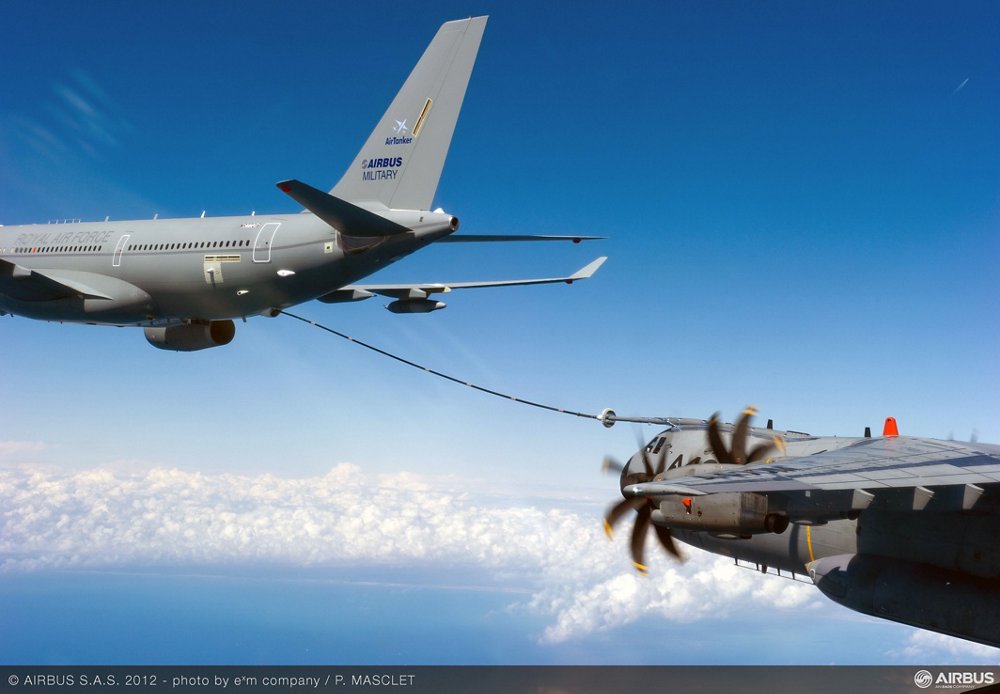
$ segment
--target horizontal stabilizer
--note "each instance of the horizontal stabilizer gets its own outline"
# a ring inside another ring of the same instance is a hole
[[[449,235],[436,240],[435,243],[481,243],[504,242],[551,241],[570,241],[574,243],[593,240],[604,240],[606,237],[592,236],[541,235]]]
[[[345,235],[356,237],[373,237],[394,235],[411,231],[406,227],[395,223],[379,215],[359,207],[294,179],[290,179],[276,184],[278,188],[325,222]]]

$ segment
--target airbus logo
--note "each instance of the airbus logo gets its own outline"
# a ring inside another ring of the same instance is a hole
[[[380,158],[364,159],[362,162],[362,180],[368,181],[391,180],[395,179],[403,162],[403,157],[390,157],[386,158]]]
[[[381,158],[363,159],[362,164],[362,169],[387,168],[393,168],[401,166],[403,161],[402,157],[395,157],[391,158]]]
[[[983,685],[993,685],[996,681],[994,673],[985,671],[960,672],[962,671],[940,672],[936,677],[927,670],[921,670],[914,674],[914,683],[918,688],[925,689],[929,688],[933,685],[938,689],[961,689],[979,687]]]

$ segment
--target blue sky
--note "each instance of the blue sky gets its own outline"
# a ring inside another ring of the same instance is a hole
[[[608,236],[604,242],[567,247],[433,248],[383,272],[385,282],[496,279],[572,271],[601,254],[611,258],[594,279],[574,285],[454,293],[446,310],[424,316],[395,316],[371,301],[349,306],[307,305],[299,312],[423,363],[493,388],[579,410],[705,417],[719,409],[728,419],[751,401],[781,427],[826,434],[856,434],[894,414],[906,434],[1000,441],[996,258],[1000,249],[1000,56],[995,39],[1000,12],[994,3],[653,3],[605,4],[423,3],[417,12],[400,3],[180,4],[10,5],[0,48],[0,223],[237,214],[297,209],[273,184],[291,176],[326,190],[340,177],[441,22],[478,13],[491,16],[436,199],[472,233],[584,233]],[[663,642],[697,631],[735,633],[762,609],[787,641],[787,662],[992,662],[996,655],[862,617],[826,602],[816,591],[741,572],[702,555],[680,568],[658,559],[659,578],[635,585],[622,542],[608,546],[598,526],[618,486],[597,472],[603,454],[628,455],[635,432],[529,410],[443,383],[287,319],[251,319],[228,347],[189,355],[158,352],[135,330],[55,325],[5,317],[2,332],[0,455],[9,512],[0,547],[2,612],[26,629],[32,617],[15,605],[42,604],[82,616],[63,632],[0,644],[20,662],[107,661],[109,654],[74,645],[93,623],[87,605],[108,604],[125,581],[139,597],[118,605],[107,632],[127,622],[148,637],[165,609],[142,595],[170,595],[175,605],[241,589],[257,604],[273,602],[303,583],[285,618],[251,614],[244,601],[214,601],[206,610],[218,631],[241,629],[253,646],[198,650],[210,662],[364,662],[368,653],[312,608],[324,599],[358,623],[377,616],[402,662],[777,662],[736,637],[727,649],[690,645],[639,652],[632,646],[650,630]],[[470,644],[443,656],[412,645],[413,624],[427,624],[439,604],[455,617],[435,625],[446,640]],[[730,585],[708,613],[694,608],[703,596],[678,588],[698,575]],[[111,640],[121,661],[145,663],[143,646]],[[369,503],[361,481],[378,491],[379,504]],[[39,603],[21,601],[31,585]],[[185,662],[193,651],[165,651]]]

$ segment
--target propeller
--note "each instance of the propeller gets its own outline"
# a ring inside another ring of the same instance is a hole
[[[713,414],[708,423],[707,430],[707,436],[711,450],[719,463],[726,464],[744,465],[763,460],[771,450],[776,448],[782,450],[785,442],[776,434],[771,441],[758,444],[747,453],[747,445],[750,420],[757,412],[755,407],[748,405],[743,411],[735,427],[732,437],[732,448],[727,448],[719,430],[719,413]]]
[[[634,567],[642,575],[648,575],[648,569],[644,562],[644,549],[646,537],[651,525],[663,549],[679,560],[684,560],[673,539],[669,529],[652,523],[651,514],[657,507],[656,502],[644,497],[634,497],[624,499],[610,507],[604,518],[604,530],[611,539],[614,526],[631,510],[636,513],[630,540],[630,549]],[[776,434],[769,441],[758,444],[747,451],[751,418],[758,413],[754,406],[747,406],[743,411],[733,430],[731,447],[727,447],[720,431],[719,414],[715,413],[708,421],[706,433],[710,449],[718,462],[723,464],[744,465],[763,460],[774,449],[784,450],[784,440]],[[605,473],[614,472],[622,474],[629,470],[622,480],[622,487],[649,482],[663,478],[666,466],[668,446],[662,446],[656,461],[652,461],[651,446],[644,446],[640,438],[639,449],[642,455],[642,471],[630,470],[615,458],[606,455],[601,467]],[[698,456],[691,459],[687,466],[699,464],[702,458]],[[683,458],[682,453],[676,462],[679,467]]]
[[[668,529],[651,523],[651,514],[657,507],[653,501],[642,497],[634,497],[618,502],[609,509],[604,518],[604,531],[612,539],[614,526],[631,510],[636,512],[630,543],[633,565],[641,575],[648,575],[648,569],[644,562],[644,549],[646,537],[651,524],[663,548],[679,560],[683,561],[683,557],[678,550]],[[623,481],[625,485],[645,483],[659,478],[663,475],[666,465],[666,447],[663,448],[654,466],[648,447],[639,446],[642,453],[643,470],[639,472],[630,472]],[[622,473],[626,467],[612,457],[605,457],[602,467],[605,472],[613,470]]]
[[[609,474],[613,472],[619,474],[623,471],[625,466],[617,459],[611,456],[605,456],[602,462],[601,470],[603,474]]]

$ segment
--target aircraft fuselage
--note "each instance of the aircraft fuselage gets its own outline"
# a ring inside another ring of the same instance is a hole
[[[458,224],[449,215],[409,211],[405,221],[413,231],[388,237],[346,237],[312,214],[300,214],[14,226],[0,228],[0,256],[23,274],[38,271],[32,282],[24,282],[24,277],[0,278],[0,310],[42,320],[125,326],[169,325],[187,321],[244,318],[312,300],[366,276],[454,231]],[[74,286],[76,293],[54,285],[45,293],[46,275]]]

